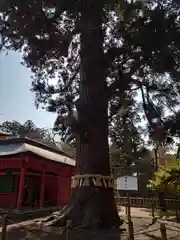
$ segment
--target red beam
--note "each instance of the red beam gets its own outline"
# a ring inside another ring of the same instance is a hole
[[[45,169],[43,169],[43,172],[41,178],[40,193],[40,197],[39,202],[41,209],[43,207],[44,201],[44,196],[45,182]]]
[[[0,169],[15,168],[20,168],[22,164],[22,160],[23,162],[24,157],[20,157],[14,158],[10,157],[12,158],[0,158]]]
[[[22,205],[22,201],[24,188],[24,182],[25,172],[25,168],[26,167],[22,166],[20,176],[19,188],[17,202],[17,209],[20,209]]]
[[[60,204],[60,194],[61,190],[60,189],[60,185],[61,177],[59,175],[57,179],[58,183],[58,193],[57,204],[58,208]]]

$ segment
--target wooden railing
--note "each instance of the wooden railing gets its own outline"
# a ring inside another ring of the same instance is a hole
[[[159,206],[159,199],[157,198],[146,198],[130,197],[130,203],[131,207],[146,208],[151,208],[153,204],[155,206]],[[165,199],[167,209],[173,209],[180,208],[180,200],[172,199]],[[120,206],[125,206],[127,202],[127,198],[125,197],[118,197],[117,199],[116,197],[117,205]]]

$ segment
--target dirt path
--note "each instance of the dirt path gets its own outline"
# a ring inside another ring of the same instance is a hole
[[[152,218],[150,212],[143,208],[133,208],[135,207],[131,208],[131,216],[134,217],[139,217],[148,218]],[[119,213],[120,216],[125,216],[125,207],[121,207]]]
[[[25,222],[23,221],[31,220],[36,218],[40,218],[45,217],[49,215],[53,212],[57,210],[57,207],[46,207],[41,209],[37,208],[33,209],[32,208],[20,211],[13,210],[8,212],[8,210],[6,210],[0,209],[0,226],[2,226],[2,219],[4,215],[8,213],[9,218],[10,222],[8,224],[11,222],[11,224],[14,223]]]
[[[148,240],[152,239],[159,240],[161,239],[160,229],[160,222],[164,222],[166,225],[167,230],[167,234],[168,240],[172,239],[176,240],[180,240],[180,224],[175,223],[173,222],[161,220],[158,220],[155,224],[151,225],[152,221],[151,222],[151,218],[137,217],[139,218],[133,217],[132,219],[133,221],[135,237],[135,240]],[[123,226],[123,227],[127,229],[128,232],[128,226],[125,222]],[[122,240],[126,239],[126,237],[125,235],[122,239]],[[124,220],[127,220],[125,219],[127,218],[123,217]]]
[[[135,239],[136,240],[150,240],[154,239],[156,240],[160,240],[159,222],[158,222],[152,226],[150,226],[151,220],[150,222],[150,218],[133,218],[134,227]],[[126,240],[128,239],[127,232],[121,235],[117,235],[107,232],[103,233],[95,232],[97,231],[93,231],[73,230],[75,231],[71,231],[69,236],[69,240],[85,240],[83,239],[90,240],[94,239],[101,240],[110,240],[108,239],[115,240]],[[61,232],[60,228],[50,228],[46,227],[42,231],[35,230],[37,231],[33,231],[33,236],[32,234],[30,239],[55,240],[65,240],[67,236],[61,234]],[[168,240],[180,240],[180,227],[173,223],[173,224],[170,222],[166,224]],[[16,240],[25,239],[25,235],[26,237],[28,233],[23,230],[19,231],[20,230],[16,231],[10,231],[8,234],[7,240]],[[127,224],[123,224],[125,225],[122,227],[128,228]]]
[[[152,219],[149,214],[149,212],[142,209],[132,208],[131,213],[132,211],[132,218],[134,226],[135,240],[149,240],[151,239],[160,240],[160,233],[159,228],[160,224],[160,220],[154,224],[151,226]],[[74,230],[70,232],[69,240],[77,240],[85,240],[83,239],[90,240],[95,239],[100,240],[100,239],[104,240],[108,239],[115,240],[128,240],[127,231],[120,238],[120,234],[113,234],[108,232],[102,233],[92,231]],[[35,235],[30,239],[55,240],[62,240],[66,239],[66,236],[61,234],[61,228],[50,228],[46,227],[40,230],[36,229],[31,235]],[[18,224],[12,225],[8,227],[9,231],[8,232],[7,240],[17,240],[24,239],[27,234],[27,230],[24,229],[33,221],[27,221],[20,224],[25,226],[18,230],[13,228]],[[180,224],[174,223],[175,222],[161,220],[165,222],[167,228],[167,232],[168,240],[180,240]],[[119,213],[124,220],[127,221],[125,214],[125,210],[123,207]],[[127,223],[124,223],[123,228],[128,229]]]

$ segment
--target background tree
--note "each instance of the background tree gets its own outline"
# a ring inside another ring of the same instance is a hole
[[[178,161],[176,160],[175,156],[170,156],[168,157],[166,166],[161,166],[149,182],[148,187],[152,189],[153,191],[158,192],[162,192],[162,191],[166,192],[168,191],[173,195],[179,194],[180,190],[180,165]]]
[[[43,139],[50,143],[53,142],[54,142],[53,133],[49,129],[39,128],[30,120],[28,120],[23,124],[22,124],[16,121],[6,121],[1,124],[0,127],[5,130],[11,133],[12,133],[13,136],[22,137],[28,137],[36,139]]]
[[[143,196],[147,195],[148,190],[146,187],[149,179],[154,171],[154,166],[153,155],[151,151],[146,148],[145,142],[143,138],[144,133],[142,128],[138,125],[140,121],[140,115],[137,114],[138,110],[138,106],[132,99],[131,102],[122,115],[118,115],[114,117],[111,123],[110,128],[109,134],[111,142],[110,147],[110,160],[112,172],[115,177],[118,177],[122,175],[129,175],[136,174],[138,178],[139,190],[137,194]]]
[[[22,124],[16,121],[5,121],[7,122],[3,122],[0,126],[2,130],[7,131],[11,133],[13,134],[11,135],[18,136],[19,133],[22,126]]]
[[[138,153],[139,149],[143,146],[144,143],[141,137],[141,134],[140,129],[137,125],[139,121],[139,116],[136,111],[137,111],[137,107],[135,101],[134,101],[128,96],[124,101],[126,100],[126,109],[125,109],[120,113],[112,118],[109,128],[109,135],[111,143],[111,154],[112,160],[116,158],[119,158],[121,166],[121,170],[124,169],[135,163],[138,158]],[[116,164],[119,162],[115,161],[114,163],[112,162],[113,166],[115,163],[115,166],[113,167],[114,171],[116,168],[116,171],[120,170]]]
[[[49,111],[54,111],[58,113],[57,124],[64,135],[67,125],[71,128],[72,135],[76,136],[76,152],[77,158],[76,174],[97,174],[110,175],[108,140],[108,111],[111,119],[124,104],[125,92],[141,91],[142,105],[149,124],[152,129],[162,129],[164,119],[159,115],[157,99],[161,99],[166,105],[170,104],[174,108],[179,102],[179,49],[180,45],[179,16],[178,5],[173,1],[114,1],[93,0],[87,1],[66,1],[30,0],[28,4],[19,0],[9,1],[2,1],[0,12],[1,24],[0,34],[3,48],[23,51],[23,62],[32,70],[34,78],[33,83],[33,89],[36,94],[36,101],[38,105],[45,104]],[[110,227],[119,225],[119,220],[113,197],[113,190],[109,188],[90,186],[86,187],[73,189],[71,206],[66,209],[65,218],[72,219],[73,224],[83,224],[90,227]],[[53,85],[50,80],[57,78],[57,84]],[[74,109],[77,113],[77,117],[73,116]]]

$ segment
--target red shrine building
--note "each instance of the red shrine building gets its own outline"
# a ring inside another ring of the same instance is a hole
[[[10,207],[19,209],[24,206],[37,206],[41,207],[46,206],[65,205],[69,202],[71,191],[71,177],[73,174],[75,166],[75,160],[68,156],[55,146],[51,146],[30,138],[13,138],[8,136],[8,133],[4,133],[0,131],[0,207]]]

